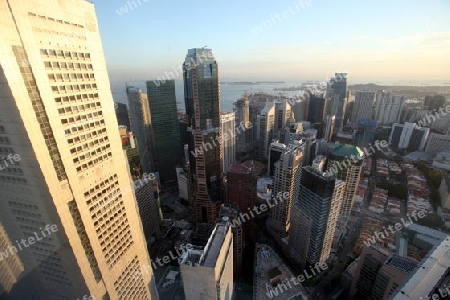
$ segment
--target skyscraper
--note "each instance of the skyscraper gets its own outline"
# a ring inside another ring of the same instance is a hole
[[[328,171],[334,174],[336,178],[341,180],[346,183],[340,214],[349,215],[353,207],[354,199],[361,175],[363,166],[363,153],[360,148],[352,145],[344,145],[346,144],[336,147],[329,156],[328,167]]]
[[[177,179],[176,169],[179,165],[182,153],[180,133],[175,92],[175,80],[168,80],[163,82],[147,81],[147,94],[149,103],[151,119],[151,127],[153,140],[152,142],[155,162],[154,163],[155,171],[158,171],[162,182],[173,181]]]
[[[355,101],[351,121],[356,126],[360,120],[369,120],[373,118],[373,109],[376,93],[373,91],[357,91],[355,97]]]
[[[236,141],[237,137],[241,135],[245,135],[245,132],[237,131],[235,127],[235,112],[222,112],[220,118],[221,116],[221,127],[222,143],[223,141],[222,148],[223,149],[222,160],[223,171],[225,174],[236,160]]]
[[[390,94],[390,92],[384,91],[378,91],[376,96],[375,115],[374,119],[378,121],[383,125],[388,124],[399,122],[401,112],[403,108],[405,100],[403,96],[395,96]]]
[[[274,206],[271,210],[268,224],[274,231],[282,235],[289,231],[290,225],[290,212],[292,203],[297,197],[299,189],[301,176],[301,171],[304,155],[304,146],[297,141],[289,145],[285,148],[278,161],[275,162],[274,167],[274,175],[272,195],[272,202]]]
[[[276,111],[274,103],[271,103],[265,107],[257,118],[257,132],[258,154],[258,158],[261,160],[266,160],[268,153],[268,148],[274,136],[275,116]]]
[[[14,242],[25,268],[23,275],[29,275],[41,299],[77,299],[89,294],[97,299],[158,299],[153,273],[149,272],[137,278],[128,276],[150,262],[133,192],[122,192],[131,187],[125,158],[119,137],[117,122],[93,3],[81,0],[18,1],[0,0],[2,29],[0,33],[0,76],[1,88],[0,124],[4,129],[0,135],[3,148],[20,156],[20,165],[13,166],[17,172],[0,176],[2,195],[0,218],[11,241],[20,241],[35,236],[34,243],[22,249]]]
[[[301,182],[298,197],[293,203],[291,215],[291,229],[289,235],[289,244],[291,248],[291,254],[296,261],[303,265],[307,262],[313,264],[327,260],[330,254],[333,239],[336,225],[342,203],[345,186],[344,182],[340,180],[336,180],[333,176],[322,175],[320,171],[309,166],[303,168]]]
[[[131,86],[127,86],[126,91],[129,105],[131,124],[131,130],[136,138],[138,145],[140,163],[139,167],[142,168],[143,173],[149,173],[154,170],[152,155],[152,144],[151,119],[147,95],[137,88]]]
[[[243,164],[233,164],[227,174],[227,192],[228,196],[227,203],[238,206],[240,212],[247,213],[255,207],[256,203],[256,197],[257,179],[255,175],[253,174],[252,169]],[[253,239],[254,225],[255,219],[251,218],[243,224],[245,235],[245,244],[248,245]]]
[[[214,223],[221,203],[220,194],[222,167],[222,142],[220,124],[220,99],[218,66],[211,49],[201,48],[189,49],[183,67],[186,112],[189,132],[188,136],[190,159],[190,184],[191,188],[190,195],[194,210],[194,221]]]
[[[335,77],[331,78],[327,85],[327,91],[326,98],[327,96],[326,109],[326,115],[335,116],[336,122],[333,132],[334,133],[340,132],[342,130],[344,122],[344,116],[348,99],[347,80],[347,73],[335,73]]]
[[[128,131],[129,131],[131,127],[130,123],[128,110],[127,105],[123,103],[116,102],[114,103],[115,111],[119,127],[120,126],[126,126]]]

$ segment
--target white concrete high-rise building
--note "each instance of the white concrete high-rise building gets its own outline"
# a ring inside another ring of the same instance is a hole
[[[257,133],[258,153],[258,157],[261,161],[267,159],[268,152],[270,143],[271,143],[274,136],[275,116],[276,111],[275,106],[273,102],[265,107],[257,118]]]
[[[229,300],[233,299],[233,291],[234,287],[233,278],[233,234],[231,228],[228,223],[228,219],[216,225],[206,245],[203,250],[188,249],[179,260],[180,266],[181,277],[183,281],[184,291],[186,300],[196,300],[200,299],[217,300]]]
[[[358,121],[363,120],[367,120],[372,119],[373,115],[373,107],[375,99],[375,95],[376,95],[375,91],[356,91],[355,100],[353,109],[351,122],[357,126]]]
[[[223,149],[222,157],[223,173],[227,173],[230,167],[236,160],[236,147],[237,131],[235,128],[235,112],[221,112],[220,118],[221,120],[222,149]],[[239,134],[245,135],[245,132],[239,128]]]
[[[399,121],[400,115],[404,105],[405,100],[403,96],[398,96],[400,95],[395,96],[386,91],[378,91],[376,96],[375,115],[374,119],[380,122],[380,124],[390,124],[395,123]]]
[[[37,235],[33,243],[16,252],[24,266],[23,276],[30,277],[40,299],[77,299],[87,295],[99,299],[158,299],[153,272],[148,272],[136,278],[131,275],[150,263],[135,196],[130,181],[126,160],[119,137],[118,127],[94,6],[91,2],[83,0],[0,0],[0,85],[0,147],[1,155],[15,154],[21,162],[10,165],[0,173],[0,188],[2,192],[0,207],[0,219],[11,241],[20,241]],[[51,236],[43,236],[45,228],[52,228]]]

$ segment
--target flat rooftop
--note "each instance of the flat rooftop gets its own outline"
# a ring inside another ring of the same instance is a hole
[[[214,268],[223,245],[227,233],[229,229],[228,225],[222,224],[218,224],[214,233],[213,234],[212,238],[208,243],[205,248],[206,249],[204,255],[204,261],[202,265],[206,267]]]
[[[426,298],[434,289],[438,285],[441,280],[447,273],[447,271],[450,267],[450,238],[448,235],[441,243],[430,251],[426,258],[423,259],[417,270],[408,277],[403,284],[390,299],[394,300],[413,299],[430,299]]]

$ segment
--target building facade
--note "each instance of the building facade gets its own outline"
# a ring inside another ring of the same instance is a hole
[[[154,160],[153,164],[155,169],[160,175],[161,182],[174,181],[177,179],[176,168],[180,166],[182,152],[176,100],[175,89],[175,80],[167,80],[164,82],[147,81],[147,94],[149,103],[151,119],[151,128],[153,140],[151,141]]]
[[[332,77],[327,84],[327,91],[326,98],[327,96],[326,107],[326,116],[335,116],[336,123],[334,128],[333,133],[341,132],[344,124],[344,117],[348,100],[347,77],[347,73],[336,73],[334,78]]]
[[[143,173],[149,173],[154,171],[153,158],[153,150],[151,126],[151,119],[147,95],[137,88],[127,85],[126,90],[129,106],[130,113],[131,129],[137,141],[139,153],[139,166],[142,170]]]
[[[339,180],[335,180],[333,176],[324,176],[318,169],[308,166],[303,168],[299,193],[298,198],[294,200],[291,215],[291,228],[289,234],[289,245],[291,249],[291,255],[297,262],[304,266],[306,262],[313,264],[326,261],[329,257],[335,231],[336,224],[342,203],[345,187],[345,183]]]
[[[344,215],[350,215],[354,202],[355,195],[360,181],[363,167],[363,157],[364,153],[357,147],[350,145],[341,145],[337,147],[330,153],[328,163],[327,170],[333,174],[336,178],[345,182],[346,184],[340,213]]]
[[[290,217],[291,207],[294,200],[298,198],[298,194],[300,185],[301,174],[304,156],[304,145],[297,142],[289,145],[285,148],[278,161],[274,162],[274,176],[271,202],[273,206],[267,223],[271,228],[281,236],[285,235],[289,231],[291,218]]]
[[[446,150],[450,150],[450,135],[445,135],[441,134],[431,133],[429,136],[428,141],[426,145],[425,152],[435,155],[442,151]]]
[[[220,98],[218,66],[211,49],[201,48],[189,49],[183,66],[185,99],[188,134],[189,160],[190,196],[194,209],[194,222],[201,222],[214,223],[221,203],[221,197],[220,193],[222,172],[222,145],[220,111]]]
[[[373,107],[375,103],[375,98],[376,94],[375,91],[356,91],[354,104],[351,121],[355,126],[359,121],[364,120],[368,120],[372,119],[374,114]]]
[[[39,237],[33,244],[17,253],[25,267],[23,274],[30,277],[40,299],[77,299],[89,294],[97,299],[158,299],[153,273],[149,272],[135,279],[128,275],[138,271],[142,265],[150,265],[150,260],[133,192],[125,193],[131,187],[127,164],[121,144],[96,16],[93,4],[83,0],[15,1],[1,0],[0,5],[2,28],[0,35],[0,81],[3,87],[0,92],[0,124],[4,130],[0,134],[1,150],[20,155],[20,166],[14,164],[15,174],[0,174],[2,196],[0,218],[11,241],[27,239],[36,233]],[[51,229],[51,235],[45,235],[41,228]]]
[[[181,277],[183,281],[184,291],[186,300],[210,299],[213,300],[229,300],[233,299],[233,291],[234,287],[233,276],[233,236],[231,228],[224,221],[216,225],[206,245],[203,250],[187,250],[179,260],[180,266]]]
[[[223,144],[222,145],[223,150],[222,161],[223,171],[225,174],[236,160],[236,141],[237,137],[241,135],[245,135],[245,132],[237,131],[235,124],[235,112],[221,112],[221,120],[222,140]]]

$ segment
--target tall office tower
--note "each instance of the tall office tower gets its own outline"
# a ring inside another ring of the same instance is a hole
[[[233,164],[227,174],[227,192],[228,196],[227,203],[239,206],[239,211],[243,214],[247,214],[256,206],[257,186],[257,179],[252,169],[244,164]],[[250,245],[254,237],[255,219],[249,217],[243,225],[244,231],[245,245]]]
[[[161,235],[161,228],[163,220],[163,216],[161,208],[159,190],[156,179],[144,178],[134,182],[135,192],[137,202],[140,216],[145,237],[148,245],[155,243],[155,241],[160,239]]]
[[[118,123],[119,126],[126,126],[128,131],[131,128],[129,116],[128,109],[127,105],[122,103],[116,102],[115,101],[114,105],[116,116]]]
[[[369,247],[364,247],[361,253],[358,264],[356,268],[354,277],[351,284],[350,295],[356,295],[357,299],[367,299],[371,294],[372,288],[375,282],[378,272],[382,268],[383,264],[391,254],[388,250],[377,245],[372,245]]]
[[[308,112],[306,120],[311,123],[311,128],[317,129],[317,134],[316,138],[321,139],[324,133],[324,122],[325,118],[324,114],[325,110],[325,98],[323,94],[315,94],[309,93],[309,99]]]
[[[20,277],[24,270],[24,266],[20,259],[20,257],[13,252],[15,246],[9,238],[3,226],[0,221],[0,244],[1,254],[0,261],[0,297],[4,294],[12,291],[14,285],[18,282]]]
[[[0,33],[0,76],[1,90],[0,123],[2,130],[0,137],[3,148],[20,156],[20,165],[11,166],[12,173],[0,176],[2,195],[0,218],[11,241],[20,241],[37,235],[35,242],[17,253],[24,265],[24,273],[31,277],[41,299],[77,299],[89,294],[96,299],[159,299],[152,271],[135,278],[129,276],[151,262],[147,251],[134,193],[124,193],[124,189],[131,188],[126,161],[119,137],[118,127],[93,3],[82,0],[14,1],[0,0],[0,11],[2,26]]]
[[[275,108],[275,104],[271,103],[262,110],[260,114],[257,118],[257,129],[258,151],[258,158],[263,161],[267,160],[268,150],[269,145],[272,141],[274,135],[275,117],[276,112]]]
[[[348,99],[347,80],[347,73],[335,73],[335,77],[331,78],[327,85],[327,91],[326,98],[327,96],[326,109],[326,116],[336,116],[336,122],[333,134],[341,131],[343,127],[344,121],[344,116]]]
[[[283,236],[289,231],[290,225],[290,211],[292,202],[298,198],[298,194],[301,176],[301,171],[304,155],[304,149],[302,144],[298,143],[294,143],[287,146],[285,150],[281,155],[279,160],[274,165],[275,170],[273,182],[272,198],[271,202],[274,206],[271,210],[268,224],[279,236]]]
[[[222,150],[223,148],[222,160],[223,172],[226,173],[229,169],[232,164],[236,161],[236,138],[241,135],[245,135],[245,131],[239,128],[237,130],[235,127],[235,112],[222,112],[220,117],[221,119]]]
[[[176,170],[180,163],[182,154],[181,141],[178,118],[175,90],[175,80],[166,80],[168,81],[155,83],[155,81],[146,81],[148,99],[150,108],[153,152],[153,155],[155,160],[153,164],[155,169],[160,175],[161,182],[175,181],[177,179]]]
[[[375,115],[374,119],[380,122],[380,124],[386,125],[398,122],[404,105],[405,100],[403,96],[395,96],[386,91],[378,91],[376,95]]]
[[[194,210],[194,222],[201,222],[214,223],[221,203],[220,194],[222,170],[222,145],[220,123],[220,99],[218,66],[211,49],[199,48],[189,50],[183,65],[185,100],[188,128],[188,140],[190,160],[190,195]]]
[[[286,144],[276,142],[272,142],[274,143],[271,143],[269,149],[268,162],[268,166],[267,175],[272,178],[275,174],[275,163],[280,159],[281,155],[285,152],[287,148]]]
[[[206,245],[203,250],[189,249],[185,252],[179,260],[181,277],[183,282],[185,296],[186,300],[210,299],[213,300],[229,300],[233,299],[233,236],[231,227],[224,221],[216,225]]]
[[[425,152],[435,155],[441,151],[450,149],[450,135],[446,135],[434,133],[431,133],[428,139],[427,146],[426,144]]]
[[[414,151],[418,150],[423,151],[425,147],[426,141],[430,132],[430,128],[423,127],[419,127],[414,123],[407,123],[403,124],[393,123],[391,133],[389,139],[389,144],[397,148],[402,149],[406,149],[410,151]]]
[[[334,130],[336,123],[336,118],[333,114],[333,116],[327,115],[325,121],[325,125],[323,138],[329,141],[331,141],[333,134],[336,131]]]
[[[343,144],[337,147],[330,153],[327,167],[329,171],[333,173],[337,179],[343,180],[346,183],[343,200],[340,213],[344,215],[350,215],[352,209],[357,188],[359,184],[363,166],[363,156],[364,154],[362,150],[356,146]]]
[[[281,100],[275,102],[275,111],[274,138],[279,139],[281,138],[281,135],[284,130],[287,125],[288,127],[288,122],[293,122],[294,120],[292,111],[292,107],[285,98]]]
[[[375,91],[357,91],[355,96],[355,100],[351,120],[351,122],[356,125],[360,120],[369,120],[373,118],[373,108],[376,94]]]
[[[242,224],[239,224],[240,221],[238,221],[240,211],[238,206],[236,205],[222,204],[219,213],[220,222],[226,216],[225,220],[235,225],[231,227],[233,238],[233,265],[234,279],[242,276],[243,250],[244,252],[244,233]]]
[[[307,120],[308,115],[309,111],[309,101],[310,99],[308,95],[304,95],[300,97],[302,98],[292,98],[287,101],[292,104],[292,108],[293,118],[298,122]]]
[[[444,96],[442,95],[426,95],[424,99],[424,109],[425,109],[431,112],[438,111],[440,107],[441,108],[444,107],[445,109],[444,105],[446,101]]]
[[[236,137],[236,148],[237,152],[243,153],[247,153],[251,151],[251,145],[248,143],[252,143],[254,140],[253,136],[256,129],[256,123],[252,123],[250,120],[250,116],[249,99],[245,97],[238,100],[235,104],[235,108],[236,118],[235,123],[238,127],[243,122],[246,126],[247,129]]]
[[[387,300],[394,292],[404,281],[416,268],[418,264],[417,262],[411,259],[394,254],[392,254],[384,263],[377,275],[371,292],[371,299],[378,299]]]
[[[337,220],[342,203],[345,187],[345,183],[340,180],[335,180],[333,176],[322,175],[321,171],[308,165],[307,167],[303,167],[300,187],[297,199],[294,199],[291,215],[291,229],[289,235],[289,245],[291,249],[291,255],[297,262],[303,265],[307,262],[313,264],[326,261],[329,257]]]
[[[152,157],[152,150],[151,121],[149,106],[147,95],[143,93],[140,89],[131,86],[127,86],[126,91],[129,105],[131,126],[131,130],[136,138],[138,144],[140,164],[143,173],[149,173],[154,171],[154,165],[152,165],[153,160]]]
[[[357,299],[377,299],[384,300],[391,299],[390,297],[405,280],[416,268],[418,264],[416,261],[391,253],[385,249],[376,245],[363,248],[360,258],[357,264],[354,276],[351,285],[350,294],[357,297]],[[418,298],[408,298],[411,299],[420,299]]]

